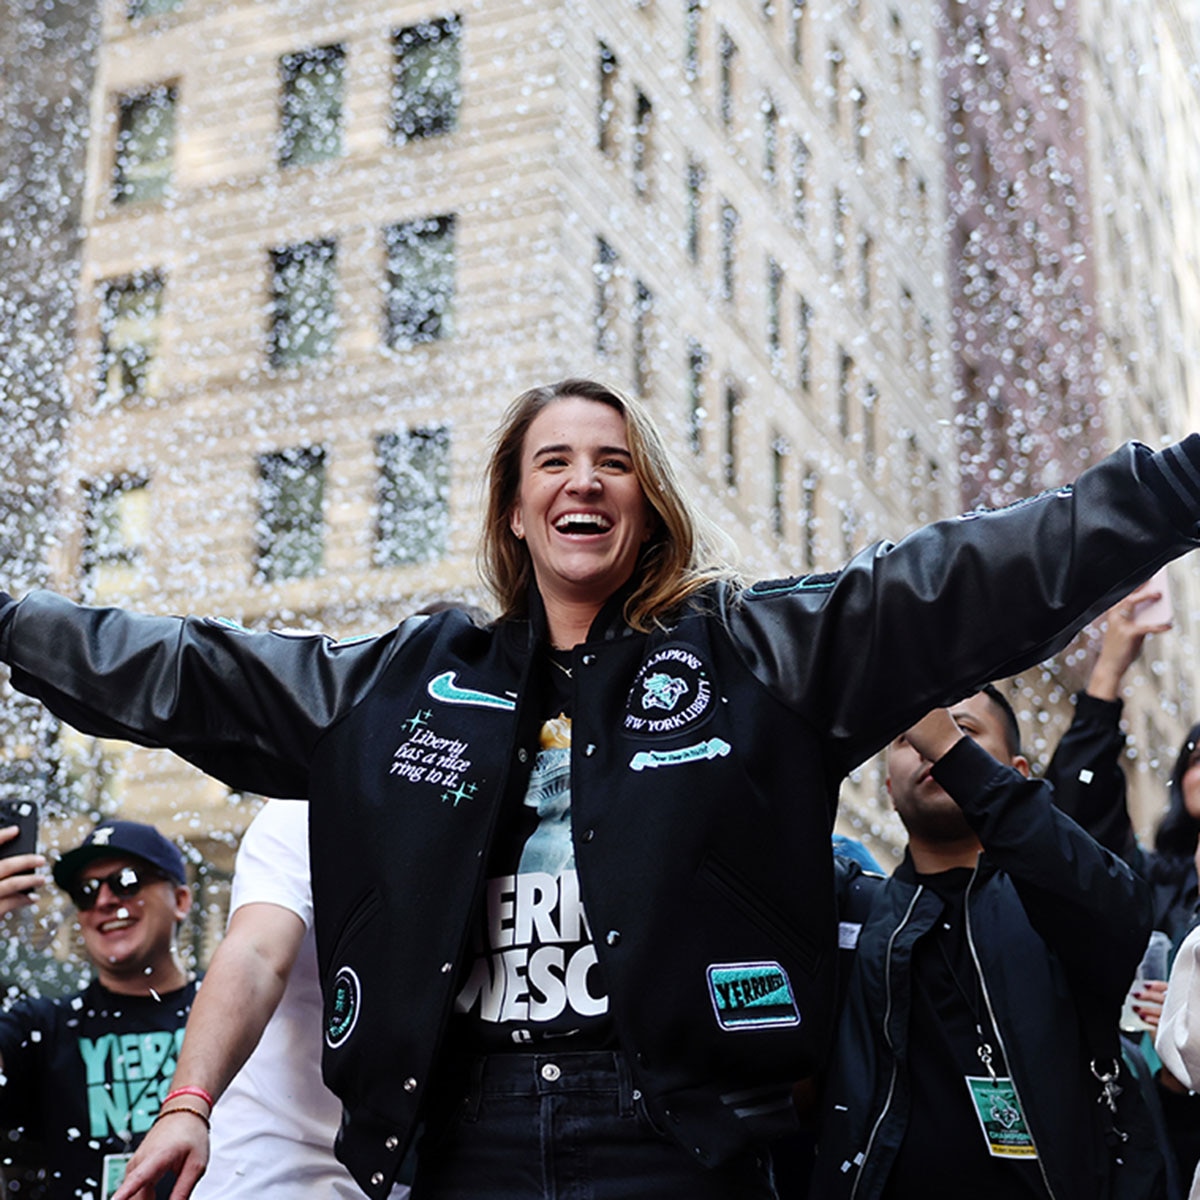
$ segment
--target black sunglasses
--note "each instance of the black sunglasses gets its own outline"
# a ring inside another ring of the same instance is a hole
[[[125,866],[105,876],[85,879],[77,879],[66,889],[78,910],[87,911],[95,907],[102,884],[106,884],[117,899],[124,899],[134,896],[147,884],[166,880],[166,875],[152,868],[141,866]]]

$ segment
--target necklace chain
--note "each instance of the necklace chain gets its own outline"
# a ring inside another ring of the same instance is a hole
[[[551,664],[564,673],[568,678],[572,678],[572,668],[565,666],[559,662],[552,655],[548,657]]]

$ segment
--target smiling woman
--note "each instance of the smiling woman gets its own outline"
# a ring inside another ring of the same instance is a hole
[[[487,1196],[533,1200],[579,1187],[598,1200],[636,1195],[739,1200],[773,1195],[764,1147],[792,1127],[792,1084],[819,1069],[830,1042],[837,954],[829,835],[842,776],[933,707],[1040,660],[1157,565],[1193,547],[1200,510],[1200,437],[1157,452],[1130,444],[1065,488],[1008,509],[945,522],[863,551],[837,573],[742,585],[723,561],[679,484],[652,421],[638,401],[600,383],[574,378],[523,393],[505,415],[490,463],[480,566],[502,614],[483,628],[460,610],[410,618],[386,633],[345,643],[247,632],[213,620],[148,617],[83,608],[43,592],[0,602],[0,654],[17,686],[87,732],[169,747],[237,790],[309,798],[315,923],[325,998],[324,1075],[346,1109],[337,1151],[369,1197],[385,1197],[420,1129],[415,1200]],[[150,1135],[116,1200],[144,1200],[157,1170],[196,1166],[170,1147],[186,1115]]]
[[[608,469],[633,476],[647,523],[635,561],[638,569],[625,606],[625,617],[633,628],[645,633],[660,612],[669,612],[706,584],[735,574],[715,551],[716,538],[708,522],[695,509],[682,488],[658,430],[642,405],[611,387],[590,380],[570,379],[524,392],[511,405],[500,426],[488,474],[488,498],[480,560],[481,573],[499,601],[502,620],[528,613],[529,587],[535,568],[532,546],[522,547],[514,521],[532,477],[534,447],[541,444],[559,462],[565,445],[555,445],[559,437],[584,434],[572,418],[587,413],[595,436],[607,430],[591,449],[594,454],[609,440],[619,452]],[[552,416],[546,410],[570,402],[570,413]],[[531,430],[544,419],[561,433],[552,436],[548,429]],[[565,467],[540,464],[544,470],[561,473]],[[627,584],[634,571],[630,563],[630,574],[616,586]],[[599,595],[601,604],[615,588]]]

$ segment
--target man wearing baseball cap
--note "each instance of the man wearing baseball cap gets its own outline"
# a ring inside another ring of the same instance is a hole
[[[168,1090],[197,983],[187,976],[176,951],[176,930],[193,903],[180,850],[152,826],[125,820],[102,820],[80,845],[62,856],[52,871],[55,882],[70,895],[95,978],[82,992],[68,998],[25,1000],[0,1015],[0,1128],[20,1131],[43,1148],[49,1200],[106,1200],[120,1183],[128,1157],[151,1125]],[[0,916],[36,901],[36,889],[46,882],[40,854],[0,858]],[[0,830],[0,848],[17,833],[14,827]]]

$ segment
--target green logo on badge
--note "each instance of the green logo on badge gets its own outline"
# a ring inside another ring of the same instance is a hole
[[[992,1157],[1013,1158],[1037,1158],[1037,1153],[1014,1087],[1010,1077],[987,1078],[966,1076],[966,1081],[989,1153]]]
[[[346,1041],[355,1027],[360,1010],[361,986],[357,975],[350,967],[342,967],[338,972],[330,990],[327,1008],[325,1036],[328,1047],[336,1049]]]

